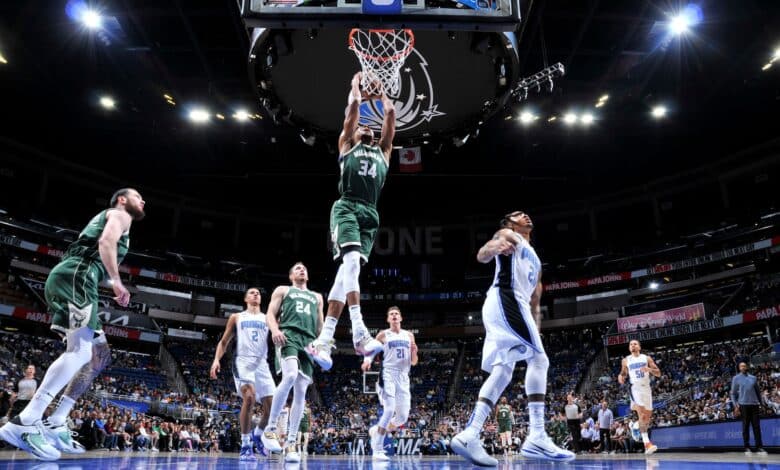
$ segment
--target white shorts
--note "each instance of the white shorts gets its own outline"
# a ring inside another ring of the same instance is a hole
[[[528,359],[535,354],[544,352],[539,332],[527,303],[518,300],[511,289],[502,289],[494,286],[488,292],[482,311],[482,318],[486,331],[481,366],[484,371],[491,372],[494,365],[505,364],[513,367],[516,362]]]
[[[652,410],[653,408],[652,392],[650,386],[639,386],[631,385],[629,388],[629,393],[631,404],[631,409],[635,409],[635,406],[640,406],[646,410]]]
[[[411,406],[411,399],[409,375],[401,372],[387,369],[383,369],[382,374],[382,380],[377,382],[377,391],[380,404],[384,407],[388,400],[394,400],[395,405],[393,411],[394,415],[390,422],[397,427],[405,423],[397,421],[396,417],[404,417],[408,418]]]
[[[233,372],[236,389],[238,395],[242,395],[241,391],[241,387],[246,384],[253,385],[255,390],[255,397],[258,401],[264,397],[273,396],[276,386],[269,368],[268,361],[264,358],[238,356],[234,359],[233,366]]]

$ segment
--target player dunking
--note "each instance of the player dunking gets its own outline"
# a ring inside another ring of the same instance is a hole
[[[214,359],[210,369],[210,377],[215,380],[221,369],[220,362],[234,336],[237,340],[233,365],[233,373],[237,393],[243,398],[239,417],[241,432],[241,447],[239,459],[243,461],[255,461],[251,434],[252,414],[256,401],[262,401],[263,412],[258,426],[263,429],[267,423],[275,386],[267,361],[268,342],[268,327],[265,314],[260,311],[261,294],[258,288],[249,288],[246,293],[244,299],[246,310],[230,315],[223,335],[217,346]]]
[[[402,316],[399,307],[393,306],[388,309],[387,320],[390,328],[379,333],[376,340],[383,344],[383,348],[373,353],[383,352],[382,369],[378,386],[378,396],[383,412],[377,423],[369,429],[373,459],[380,460],[389,460],[383,448],[383,444],[387,431],[401,426],[407,422],[411,405],[411,399],[409,375],[410,367],[418,364],[418,351],[414,336],[411,332],[401,329]],[[361,368],[365,373],[370,369],[373,355],[364,358]]]
[[[512,426],[514,422],[514,415],[506,397],[502,397],[499,404],[496,408],[496,414],[498,427],[498,431],[500,438],[500,443],[506,457],[512,444]]]
[[[338,142],[341,177],[339,183],[340,198],[331,206],[330,227],[334,259],[341,262],[328,298],[327,317],[318,338],[310,344],[308,350],[314,360],[325,370],[332,368],[331,345],[337,323],[345,304],[348,304],[352,328],[352,340],[358,354],[366,355],[382,347],[370,335],[363,321],[360,306],[359,276],[362,262],[368,261],[379,225],[379,218],[376,206],[387,175],[395,130],[395,110],[392,102],[383,92],[381,101],[384,117],[380,138],[374,143],[374,133],[370,128],[359,124],[359,108],[362,98],[373,99],[378,97],[364,95],[360,89],[361,73],[356,73],[352,79],[345,120]]]
[[[82,451],[74,447],[63,418],[61,425],[51,425],[45,430],[41,420],[45,410],[59,392],[70,383],[76,382],[65,391],[76,396],[65,403],[60,402],[60,408],[70,408],[107,362],[108,347],[98,314],[98,287],[101,281],[108,278],[119,305],[127,307],[131,293],[123,286],[118,267],[129,250],[129,232],[132,222],[143,220],[145,203],[136,189],[123,188],[112,195],[109,208],[94,216],[75,241],[68,247],[62,260],[50,272],[45,285],[45,299],[52,316],[51,329],[66,338],[67,348],[49,367],[38,389],[30,402],[20,413],[0,429],[0,438],[42,460],[57,460],[60,456],[60,450],[76,454]],[[50,434],[57,448],[46,440]]]
[[[303,413],[307,388],[312,383],[313,371],[313,363],[306,351],[306,345],[315,339],[323,319],[323,300],[321,295],[307,289],[308,275],[306,267],[299,261],[290,270],[289,275],[292,285],[276,287],[272,295],[267,317],[273,341],[277,349],[276,359],[283,375],[273,398],[268,424],[262,436],[263,445],[271,452],[280,452],[282,448],[277,437],[277,421],[282,410],[286,403],[291,389],[293,389],[293,399],[289,414],[289,422],[286,434],[286,449],[285,462],[300,462],[300,455],[296,449],[296,439]]]
[[[631,401],[631,409],[637,412],[639,420],[639,428],[645,448],[645,454],[651,454],[657,451],[657,446],[653,445],[649,438],[648,430],[652,415],[653,404],[650,383],[650,375],[657,377],[661,376],[660,370],[652,358],[641,353],[641,346],[639,340],[631,340],[629,344],[629,350],[631,354],[622,360],[621,369],[618,380],[621,385],[625,383],[625,376],[628,375],[630,382],[629,394]]]
[[[529,240],[533,225],[529,216],[520,210],[504,216],[494,237],[478,250],[477,259],[480,263],[488,263],[495,259],[496,265],[494,281],[488,291],[481,313],[486,330],[481,368],[490,373],[479,392],[479,397],[466,429],[452,439],[451,446],[455,452],[477,465],[496,466],[498,461],[486,453],[479,438],[483,425],[501,394],[510,382],[517,361],[527,360],[525,387],[528,399],[529,434],[521,449],[521,454],[526,457],[563,461],[574,460],[574,454],[555,445],[546,432],[544,426],[545,398],[549,361],[542,344],[537,325],[540,321],[541,275],[541,263]]]

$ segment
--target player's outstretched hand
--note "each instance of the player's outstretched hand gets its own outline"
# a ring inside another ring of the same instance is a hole
[[[371,362],[367,361],[363,361],[361,364],[361,370],[364,372],[368,372],[371,368]]]
[[[618,377],[618,381],[620,385],[623,385],[625,383],[625,379],[623,375],[621,374],[619,374]]]
[[[210,378],[213,379],[217,379],[217,376],[220,372],[221,367],[220,366],[219,362],[214,362],[211,367],[210,372]]]
[[[111,285],[113,291],[115,295],[114,299],[119,305],[123,307],[127,307],[129,303],[130,298],[130,294],[128,290],[124,287],[121,281],[117,279],[113,281]]]
[[[274,344],[276,346],[280,347],[285,345],[286,343],[286,337],[284,333],[280,330],[277,329],[274,333],[272,330],[272,335],[271,337]]]

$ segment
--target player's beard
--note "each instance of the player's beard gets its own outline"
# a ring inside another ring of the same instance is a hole
[[[141,221],[145,217],[145,213],[142,208],[128,204],[126,204],[125,207],[126,212],[131,215],[132,219],[135,221]]]

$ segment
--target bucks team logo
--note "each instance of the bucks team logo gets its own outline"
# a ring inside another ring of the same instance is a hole
[[[401,83],[397,95],[388,95],[394,104],[396,113],[396,131],[401,132],[410,130],[436,117],[445,115],[445,113],[439,110],[431,77],[429,73],[427,60],[415,47],[409,55],[399,73]],[[360,105],[360,124],[368,126],[380,133],[384,114],[381,101],[366,101]]]

